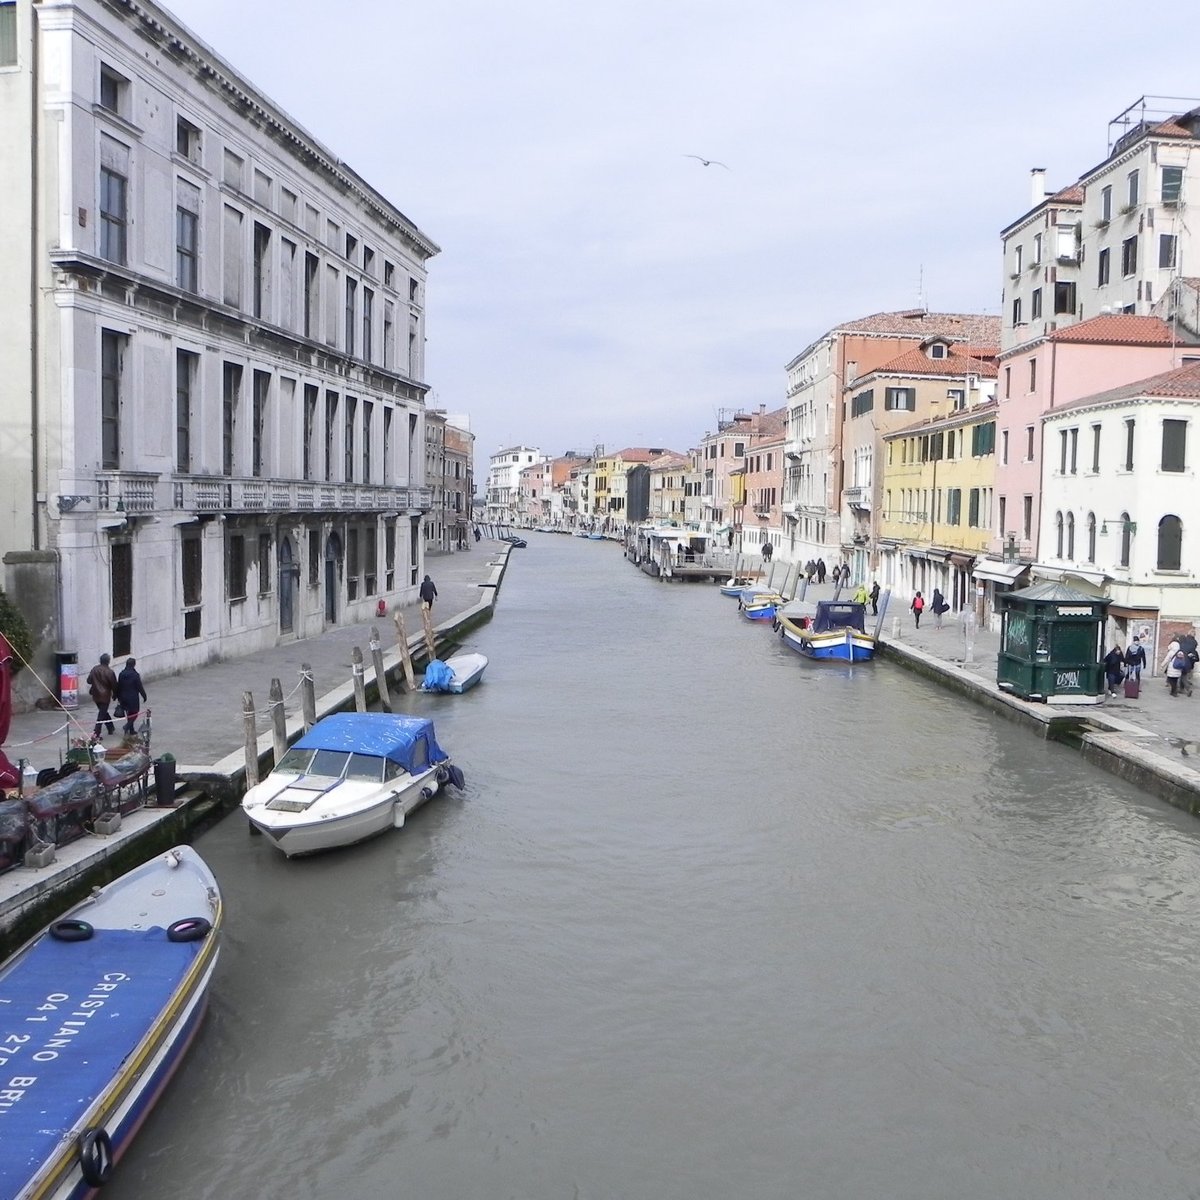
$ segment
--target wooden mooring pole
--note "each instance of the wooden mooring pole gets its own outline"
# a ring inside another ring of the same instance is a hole
[[[392,713],[392,704],[386,672],[384,666],[379,629],[372,625],[370,632],[370,648],[372,655],[375,680],[381,704],[385,712]]]
[[[301,663],[301,674],[302,720],[306,731],[316,724],[315,685],[311,665],[307,663]]]
[[[281,681],[277,678],[272,678],[269,694],[270,700],[270,714],[274,755],[274,766],[278,764],[287,750],[286,715]]]
[[[429,660],[436,659],[436,641],[432,622],[431,609],[427,606],[423,606],[421,610],[425,642]]]
[[[364,674],[364,663],[362,651],[356,645],[352,650],[352,679],[354,690],[356,711],[361,713],[367,711]]]
[[[407,635],[403,613],[397,610],[393,617],[396,628],[401,665],[403,670],[405,687],[410,693],[416,689],[415,677]]]
[[[254,705],[252,693],[246,690],[243,694],[243,717],[246,784],[247,790],[259,783],[259,769],[257,749],[257,735]]]

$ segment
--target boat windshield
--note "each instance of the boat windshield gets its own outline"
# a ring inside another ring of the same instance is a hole
[[[357,753],[353,753],[350,757],[350,761],[344,777],[349,780],[377,782],[382,782],[384,778],[384,766],[387,760],[381,757]]]
[[[308,770],[314,753],[312,749],[291,748],[287,750],[274,769],[279,772],[297,774],[305,774]]]

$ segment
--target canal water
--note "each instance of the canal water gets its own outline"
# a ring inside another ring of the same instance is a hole
[[[410,697],[467,772],[466,795],[439,797],[401,830],[349,851],[288,863],[235,814],[197,843],[223,883],[228,929],[208,1020],[190,1056],[105,1191],[106,1199],[479,1200],[724,1200],[1192,1196],[1200,1195],[1197,914],[1200,910],[1200,825],[1080,760],[884,662],[848,670],[805,663],[708,585],[659,585],[625,562],[617,545],[536,534],[511,562],[495,619],[471,644],[491,657],[485,683],[464,697]]]

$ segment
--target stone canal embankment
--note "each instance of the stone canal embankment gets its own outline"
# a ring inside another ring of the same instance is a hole
[[[176,677],[147,681],[153,730],[152,754],[172,753],[177,762],[178,792],[172,807],[154,806],[154,787],[148,790],[148,806],[125,815],[117,832],[106,835],[92,834],[58,848],[53,862],[43,867],[20,866],[0,875],[0,959],[10,953],[57,912],[168,846],[186,840],[237,805],[245,789],[248,756],[241,709],[242,695],[251,689],[258,717],[253,745],[260,776],[269,771],[275,757],[267,686],[272,679],[299,678],[305,666],[314,678],[316,719],[356,707],[353,650],[362,650],[366,664],[361,679],[368,706],[379,702],[379,690],[368,642],[374,628],[379,630],[384,673],[393,697],[404,692],[403,658],[389,617],[375,623],[336,630],[320,637],[292,642],[249,658],[214,664]],[[494,614],[512,547],[484,541],[470,553],[427,560],[427,569],[437,583],[439,593],[432,624],[437,656],[447,655]],[[63,712],[18,714],[10,736],[11,756],[27,755],[37,768],[58,763]],[[413,604],[403,610],[412,664],[420,671],[429,657],[419,607]],[[304,731],[299,683],[286,697],[286,740],[291,743]],[[94,713],[90,707],[74,713],[74,724],[90,733]]]

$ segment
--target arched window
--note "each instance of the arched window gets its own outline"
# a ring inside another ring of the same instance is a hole
[[[1069,512],[1066,519],[1067,523],[1067,545],[1066,558],[1074,562],[1075,554],[1075,520],[1073,512]]]
[[[1157,566],[1159,570],[1181,570],[1182,523],[1178,516],[1167,514],[1160,520],[1158,528],[1158,543]]]
[[[1121,550],[1120,565],[1127,568],[1130,564],[1131,554],[1132,529],[1129,514],[1126,512],[1121,514]]]
[[[1087,561],[1094,564],[1096,560],[1096,519],[1094,513],[1089,513],[1087,521],[1087,532],[1088,542]]]
[[[1056,515],[1056,557],[1062,560],[1064,548],[1064,521],[1062,512],[1060,510]]]

